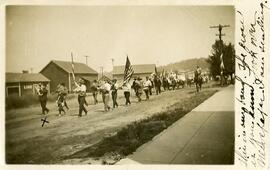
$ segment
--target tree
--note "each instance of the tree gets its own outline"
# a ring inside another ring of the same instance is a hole
[[[230,43],[224,47],[223,59],[225,70],[224,69],[224,74],[228,76],[228,74],[231,78],[231,82],[233,80],[232,77],[232,76],[235,72],[235,51],[234,46]]]
[[[225,67],[223,74],[225,76],[231,76],[231,80],[232,80],[232,76],[235,72],[235,51],[234,46],[230,43],[227,45],[222,42],[224,41],[216,40],[214,44],[212,45],[212,49],[211,54],[207,60],[207,61],[210,65],[210,71],[214,78],[215,77],[221,74],[221,67],[220,69],[221,61],[221,54],[223,54],[222,59],[223,59],[224,69]]]

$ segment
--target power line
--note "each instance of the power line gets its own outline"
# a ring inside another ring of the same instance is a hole
[[[222,41],[222,36],[223,36],[227,35],[222,33],[222,29],[226,27],[230,27],[230,25],[222,25],[221,24],[214,26],[210,26],[210,28],[218,28],[219,33],[215,35],[218,36],[219,36],[219,40]]]

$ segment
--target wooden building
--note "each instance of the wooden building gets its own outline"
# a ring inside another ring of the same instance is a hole
[[[35,85],[36,87],[39,83],[43,83],[47,84],[48,91],[50,92],[50,86],[49,84],[50,80],[46,78],[46,77],[39,73],[30,73],[24,72],[26,73],[6,73],[6,90],[5,88],[6,93],[6,97],[10,96],[11,95],[20,96],[32,94],[35,94],[36,92]]]
[[[71,62],[63,61],[59,61],[53,60],[47,64],[47,65],[39,72],[50,80],[50,82],[51,92],[56,91],[57,85],[61,83],[65,83],[66,87],[68,88],[69,92],[72,92],[75,88],[75,84],[73,80],[72,71],[72,64]],[[90,86],[93,81],[98,79],[98,73],[94,70],[85,64],[83,63],[78,63],[74,62],[74,70],[76,81],[80,78],[84,79],[86,83],[87,88],[88,92],[90,90]]]
[[[144,80],[148,75],[148,77],[151,76],[152,73],[156,73],[155,72],[156,65],[154,64],[143,64],[139,65],[132,65],[132,67],[134,71],[133,78],[138,76],[142,78]],[[125,65],[121,65],[123,66],[114,66],[113,69],[113,79],[116,79],[121,82],[122,80],[123,82],[124,75]]]

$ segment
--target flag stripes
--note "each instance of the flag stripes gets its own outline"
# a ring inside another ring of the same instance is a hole
[[[129,60],[128,56],[127,56],[125,68],[124,73],[124,79],[123,84],[124,84],[130,81],[131,78],[134,72],[134,71]]]

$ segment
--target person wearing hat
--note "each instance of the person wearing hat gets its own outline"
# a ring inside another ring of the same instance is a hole
[[[76,81],[75,84],[77,87],[74,91],[78,93],[78,97],[79,109],[79,113],[78,117],[81,117],[82,115],[82,111],[86,112],[85,113],[85,115],[87,115],[87,111],[85,107],[84,108],[84,104],[86,104],[85,98],[86,96],[86,87],[84,83],[84,80],[83,79],[79,79],[79,80],[78,84]]]
[[[39,89],[37,90],[39,98],[40,103],[42,110],[42,114],[47,114],[45,113],[46,111],[48,115],[49,110],[46,105],[47,103],[47,95],[48,91],[45,84],[39,83]]]
[[[117,81],[118,80],[114,79],[112,81],[111,89],[111,93],[113,104],[113,108],[118,107],[117,98],[117,94],[118,86]]]

